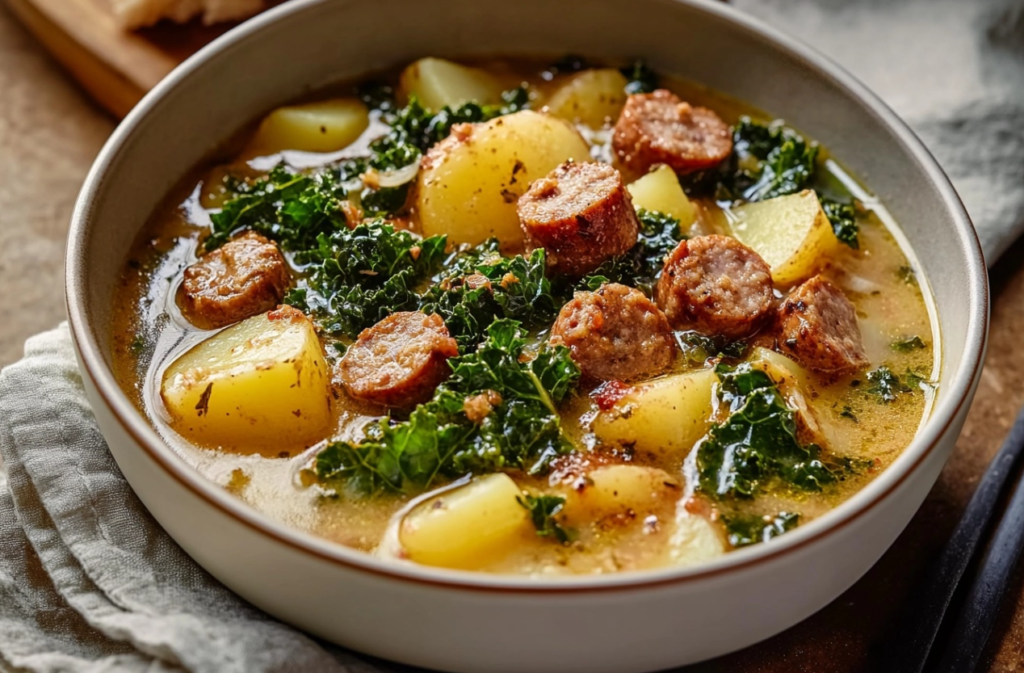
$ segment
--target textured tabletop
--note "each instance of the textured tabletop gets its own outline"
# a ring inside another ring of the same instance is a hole
[[[76,88],[0,5],[0,148],[0,366],[17,359],[26,336],[55,325],[63,316],[62,263],[65,233],[76,193],[91,162],[115,124]],[[980,386],[957,450],[921,511],[885,557],[858,584],[817,615],[772,640],[726,658],[693,668],[698,671],[763,672],[830,672],[871,670],[866,656],[887,631],[913,580],[919,577],[922,561],[933,556],[951,531],[988,460],[994,454],[1024,398],[1024,350],[1019,346],[1024,327],[1024,242],[1010,248],[992,274],[994,304],[990,350]],[[991,671],[1024,671],[1024,604],[1021,600],[1001,618]],[[1014,595],[1023,595],[1018,577]]]

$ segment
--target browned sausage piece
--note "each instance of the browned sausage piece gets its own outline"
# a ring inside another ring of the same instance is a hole
[[[793,290],[779,308],[778,343],[779,349],[809,368],[825,374],[840,375],[850,373],[869,364],[864,350],[854,307],[841,290],[821,276],[815,276]]]
[[[199,327],[211,329],[222,327],[269,310],[278,305],[289,285],[289,273],[285,260],[274,243],[254,232],[246,232],[204,256],[184,270],[181,299],[181,308],[188,319]]]
[[[450,335],[441,317],[435,314],[429,315],[419,312],[396,312],[370,328],[363,330],[338,365],[338,375],[347,392],[354,397],[393,407],[410,408],[431,398],[435,388],[451,373],[446,359],[458,355],[458,345]]]
[[[608,258],[625,253],[636,243],[639,225],[630,197],[617,170],[606,164],[594,162],[566,162],[544,177],[534,181],[518,201],[518,212],[528,250],[546,248],[548,266],[555,272],[577,277],[592,271]]]
[[[714,112],[706,108],[691,106],[669,91],[660,89],[648,94],[635,94],[629,96],[614,128],[612,142],[614,150],[623,164],[636,171],[647,172],[654,164],[669,164],[679,175],[715,167],[732,153],[733,143],[730,127]]]
[[[680,329],[693,329],[706,335],[737,339],[747,336],[758,328],[770,311],[773,292],[770,268],[756,252],[731,237],[708,235],[681,242],[668,256],[656,290],[657,303],[665,313],[673,327]]]
[[[567,346],[585,376],[593,379],[606,380],[634,381],[652,377],[662,372],[670,366],[675,356],[676,347],[670,326],[663,312],[640,291],[620,284],[604,284],[595,292],[577,292],[574,298],[562,308],[552,328],[551,344]]]

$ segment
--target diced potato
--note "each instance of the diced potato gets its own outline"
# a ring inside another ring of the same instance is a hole
[[[418,176],[417,207],[424,236],[447,234],[453,244],[477,244],[491,237],[497,237],[501,242],[503,252],[512,253],[523,250],[523,239],[515,204],[533,180],[544,176],[566,160],[586,161],[590,159],[589,148],[575,128],[563,120],[533,111],[522,111],[473,126],[472,135],[464,139],[452,136],[433,149],[425,159]]]
[[[641,519],[648,514],[674,504],[682,496],[682,483],[663,470],[650,467],[623,464],[600,467],[588,473],[586,485],[581,488],[572,488],[567,492],[565,505],[562,511],[566,522],[576,526],[632,510],[636,519]]]
[[[481,69],[469,67],[438,58],[423,58],[407,66],[400,76],[400,93],[406,98],[414,94],[425,107],[436,111],[446,106],[455,106],[470,101],[482,104],[495,104],[501,102],[502,84],[496,77]]]
[[[595,129],[601,128],[607,120],[616,121],[625,103],[627,96],[624,90],[628,83],[625,77],[615,68],[586,70],[571,77],[551,95],[546,104],[551,114],[569,121],[582,123]]]
[[[735,207],[732,212],[736,219],[729,224],[733,235],[746,245],[758,252],[770,267],[774,282],[780,285],[792,285],[813,275],[818,269],[837,249],[839,244],[817,196],[813,190],[805,190],[799,193]]]
[[[522,493],[510,476],[497,473],[476,479],[466,485],[447,492],[425,501],[404,517],[399,527],[399,541],[409,560],[426,565],[462,569],[475,569],[497,560],[517,547],[525,534],[530,532],[531,528],[528,512],[516,499]]]
[[[298,311],[283,311],[255,316],[222,331],[186,352],[170,365],[163,375],[161,390],[162,399],[173,420],[173,427],[183,435],[201,444],[242,451],[255,451],[268,448],[291,449],[311,444],[327,436],[331,417],[328,368],[312,323]],[[285,317],[270,319],[283,313]]]
[[[635,208],[662,212],[678,219],[685,232],[696,220],[696,211],[684,192],[674,171],[668,165],[660,165],[652,171],[627,186]]]
[[[686,453],[706,433],[712,410],[713,390],[718,378],[712,369],[667,376],[638,386],[622,398],[609,410],[600,412],[593,421],[592,430],[602,442],[634,446],[637,450],[662,455]]]
[[[265,117],[245,153],[252,156],[269,155],[285,150],[293,150],[324,153],[338,151],[355,142],[369,125],[368,110],[362,102],[354,98],[336,98],[312,103],[278,108]]]
[[[669,557],[672,565],[683,567],[699,564],[723,555],[726,551],[722,537],[711,522],[705,517],[692,513],[681,507],[676,520],[676,525],[669,542]]]

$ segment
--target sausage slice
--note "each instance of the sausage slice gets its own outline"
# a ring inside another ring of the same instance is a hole
[[[562,344],[568,347],[584,375],[591,379],[633,381],[652,377],[662,372],[670,366],[676,353],[676,345],[667,319],[660,309],[640,291],[620,284],[604,284],[595,292],[577,292],[572,300],[562,308],[552,328],[551,344]]]
[[[625,253],[636,243],[639,225],[631,199],[617,170],[606,164],[594,162],[566,162],[544,177],[534,181],[518,201],[517,207],[527,249],[546,248],[548,267],[557,273],[577,277],[596,269],[605,260]]]
[[[865,353],[854,307],[841,290],[821,276],[815,276],[793,290],[779,308],[778,345],[781,351],[793,357],[807,367],[824,374],[841,375],[866,367],[869,363]]]
[[[713,168],[729,156],[734,148],[730,127],[711,109],[691,106],[669,91],[660,89],[648,94],[630,94],[614,128],[612,145],[621,162],[635,171],[646,172],[654,165],[664,163],[680,174]]]
[[[707,335],[738,339],[753,333],[768,315],[772,304],[773,289],[769,266],[756,252],[730,236],[708,235],[681,242],[668,256],[656,290],[657,302],[674,328],[693,329]]]
[[[451,372],[446,359],[458,355],[458,345],[450,335],[441,317],[435,314],[428,315],[418,312],[396,312],[370,328],[363,330],[338,364],[338,377],[350,396],[393,407],[411,408],[430,399],[435,389]]]
[[[246,232],[204,256],[184,270],[180,305],[187,318],[198,327],[210,329],[219,328],[272,309],[279,304],[290,282],[286,261],[274,243],[254,232]]]

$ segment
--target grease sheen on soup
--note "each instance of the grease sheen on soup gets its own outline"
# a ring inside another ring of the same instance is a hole
[[[173,448],[203,474],[270,518],[393,562],[537,576],[601,573],[698,564],[750,544],[765,543],[827,512],[873,479],[910,443],[934,400],[939,347],[931,303],[886,209],[817,144],[762,112],[694,84],[660,76],[640,63],[621,69],[567,57],[553,64],[526,59],[462,63],[431,59],[274,111],[183,182],[146,225],[123,269],[113,327],[115,369],[122,385]]]

